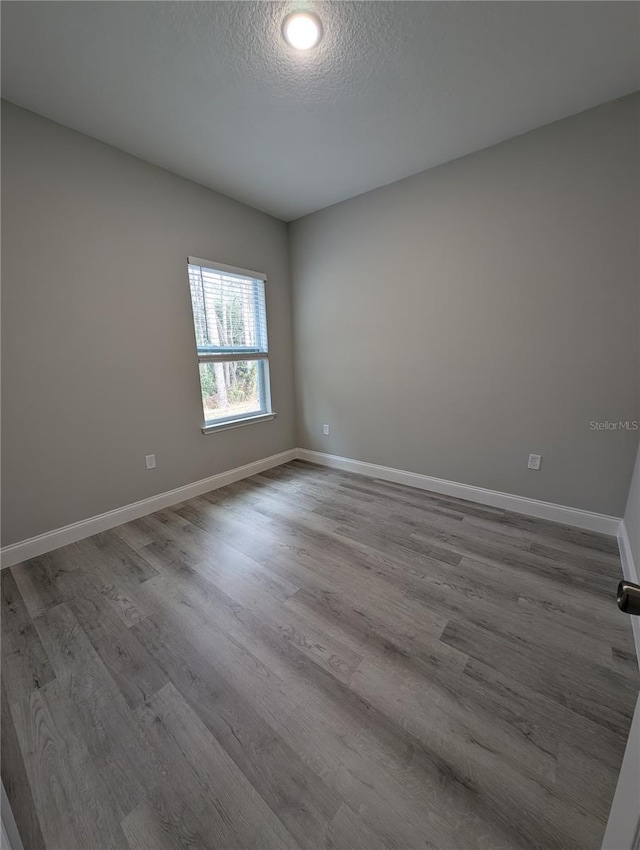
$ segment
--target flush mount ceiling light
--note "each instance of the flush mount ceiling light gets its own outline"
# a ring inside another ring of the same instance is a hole
[[[282,27],[282,32],[285,39],[290,46],[301,51],[305,51],[314,48],[318,44],[322,37],[322,27],[320,19],[314,13],[302,12],[295,12],[290,14],[284,19]]]

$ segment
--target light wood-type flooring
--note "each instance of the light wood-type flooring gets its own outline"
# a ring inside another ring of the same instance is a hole
[[[419,850],[554,850],[599,849],[640,682],[629,619],[616,608],[615,591],[621,573],[615,539],[405,487],[294,462],[7,569],[2,573],[2,777],[27,850]]]

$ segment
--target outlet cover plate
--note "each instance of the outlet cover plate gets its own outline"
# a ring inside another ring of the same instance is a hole
[[[528,468],[532,470],[536,470],[536,471],[540,469],[541,465],[542,456],[535,454],[530,454],[528,462]]]

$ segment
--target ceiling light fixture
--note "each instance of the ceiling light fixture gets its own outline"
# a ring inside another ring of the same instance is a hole
[[[283,22],[282,29],[283,36],[289,45],[297,50],[304,51],[311,49],[317,45],[322,37],[322,26],[320,20],[315,14],[306,12],[294,12],[286,17]]]

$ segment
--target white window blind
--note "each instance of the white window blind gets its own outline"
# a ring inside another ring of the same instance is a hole
[[[246,277],[216,270],[189,262],[188,268],[198,356],[210,360],[237,358],[257,359],[268,356],[264,279]]]
[[[187,262],[205,421],[205,426],[226,423],[269,414],[271,410],[268,371],[268,346],[264,275],[190,257]]]

